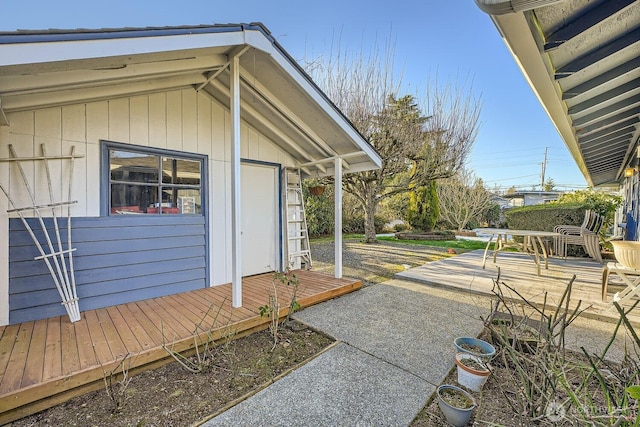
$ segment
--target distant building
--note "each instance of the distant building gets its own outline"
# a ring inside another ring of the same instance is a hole
[[[509,207],[518,207],[529,206],[547,203],[557,200],[564,192],[556,191],[517,191],[510,194],[506,194],[501,197],[508,200]]]
[[[511,207],[510,203],[511,201],[507,198],[504,196],[493,194],[491,198],[492,203],[497,204],[499,205],[501,209],[506,209]]]

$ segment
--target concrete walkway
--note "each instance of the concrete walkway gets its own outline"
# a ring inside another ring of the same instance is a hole
[[[392,280],[382,284],[372,285],[354,293],[302,310],[293,317],[339,340],[339,344],[307,364],[205,424],[211,426],[407,426],[422,408],[455,363],[453,341],[456,336],[477,336],[483,327],[479,316],[489,308],[477,306],[473,297],[464,295],[454,300],[433,295],[427,286],[401,280]]]
[[[467,290],[437,287],[413,280],[397,279],[366,287],[356,292],[305,309],[294,315],[296,319],[335,338],[338,344],[315,359],[222,414],[206,422],[206,426],[408,426],[454,365],[454,338],[458,336],[478,336],[483,326],[479,316],[485,316],[492,310],[489,297]],[[582,345],[597,354],[607,345],[615,324],[578,318],[567,330],[567,347],[577,351]],[[618,340],[608,354],[609,358],[620,360],[623,354],[624,335],[621,330]]]

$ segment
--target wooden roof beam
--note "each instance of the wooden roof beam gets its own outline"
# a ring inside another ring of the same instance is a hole
[[[335,150],[334,150],[308,126],[292,111],[287,107],[260,82],[252,79],[251,77],[244,77],[252,75],[245,69],[241,67],[241,77],[247,86],[251,88],[271,104],[281,115],[285,117],[297,127],[302,133],[327,154],[333,156],[339,155]]]
[[[4,111],[2,107],[2,100],[0,97],[0,126],[9,126],[9,122]]]
[[[123,63],[118,66],[118,61],[111,60],[104,64],[104,68],[95,64],[95,68],[60,71],[44,71],[22,74],[7,74],[0,76],[0,91],[6,95],[19,95],[52,91],[128,83],[135,81],[146,81],[156,78],[165,78],[173,76],[199,74],[223,66],[227,60],[224,55],[206,55],[206,56],[159,62],[153,62]]]
[[[248,44],[243,46],[239,46],[232,51],[227,57],[228,58],[225,64],[224,63],[221,67],[214,71],[207,73],[206,77],[206,81],[202,83],[196,87],[196,91],[198,92],[204,88],[208,83],[216,78],[220,74],[224,71],[229,68],[230,64],[230,58],[239,57],[245,53],[250,47]]]
[[[271,123],[254,108],[245,103],[240,106],[244,111],[256,120],[259,121],[262,126],[264,126],[290,148],[307,161],[313,161],[313,156],[305,150],[298,144],[292,140],[280,130]],[[209,81],[209,85],[226,95],[229,93],[229,89],[218,80]],[[326,172],[326,168],[320,165],[318,167],[323,173]],[[311,170],[305,169],[305,173],[311,174]]]

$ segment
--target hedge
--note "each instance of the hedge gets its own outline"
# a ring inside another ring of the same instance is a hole
[[[587,208],[582,204],[564,204],[554,203],[552,204],[544,204],[510,209],[505,212],[508,228],[513,229],[533,230],[542,231],[553,231],[555,226],[560,225],[581,225],[584,219],[585,212]]]

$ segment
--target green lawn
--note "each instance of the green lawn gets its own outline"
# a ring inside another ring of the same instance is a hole
[[[383,241],[396,242],[405,244],[425,246],[443,247],[468,250],[485,249],[486,247],[486,242],[471,240],[461,239],[441,241],[429,240],[404,240],[398,239],[392,236],[383,236],[378,238],[378,240]],[[365,239],[363,234],[344,234],[342,239],[346,241],[351,240],[361,241]],[[331,241],[335,240],[333,236],[324,236],[310,239],[315,242]],[[493,242],[490,247],[493,248]]]
[[[467,250],[486,249],[486,242],[473,240],[459,239],[442,241],[430,240],[403,240],[390,236],[378,237],[378,240],[397,242],[407,244],[442,247],[461,249]],[[490,247],[493,248],[493,242]]]

